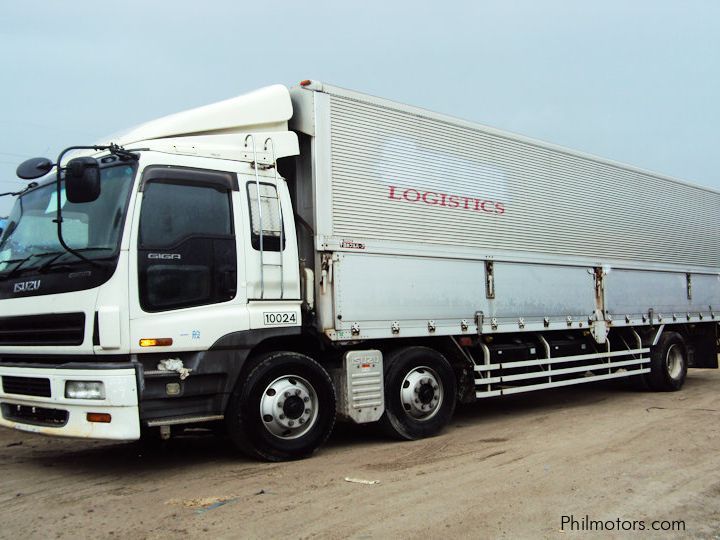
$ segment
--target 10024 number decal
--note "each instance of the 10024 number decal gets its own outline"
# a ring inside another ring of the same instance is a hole
[[[297,324],[297,314],[294,312],[264,312],[263,314],[265,326],[280,325],[293,325]]]

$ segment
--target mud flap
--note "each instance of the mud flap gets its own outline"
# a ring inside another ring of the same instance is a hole
[[[701,336],[694,336],[688,345],[688,363],[690,368],[718,368],[718,342],[717,329],[713,332],[709,332]]]

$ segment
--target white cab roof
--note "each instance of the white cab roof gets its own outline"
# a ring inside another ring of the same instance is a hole
[[[181,112],[150,121],[114,135],[106,140],[124,146],[141,141],[197,135],[287,131],[287,123],[293,112],[288,89],[281,85],[273,85],[226,100]]]

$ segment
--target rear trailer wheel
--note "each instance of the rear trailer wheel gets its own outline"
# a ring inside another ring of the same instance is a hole
[[[667,332],[662,334],[658,342],[651,350],[650,372],[646,380],[650,389],[656,391],[675,391],[680,390],[684,383],[688,369],[687,350],[684,340],[681,335],[675,332]]]
[[[230,400],[226,417],[226,425],[229,436],[237,447],[250,456],[270,461],[282,461],[307,457],[317,450],[329,437],[335,421],[335,395],[331,379],[325,369],[309,357],[294,352],[276,352],[258,358],[245,381],[240,381]]]
[[[450,420],[454,411],[456,402],[456,379],[452,368],[444,356],[435,350],[424,347],[410,347],[393,352],[385,358],[385,412],[381,420],[381,425],[388,434],[399,439],[412,440],[434,436],[442,430]]]

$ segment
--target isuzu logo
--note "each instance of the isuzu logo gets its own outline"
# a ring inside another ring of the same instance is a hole
[[[14,293],[29,292],[35,291],[39,289],[41,284],[41,280],[33,280],[31,281],[22,282],[18,283],[15,283],[13,291]]]

